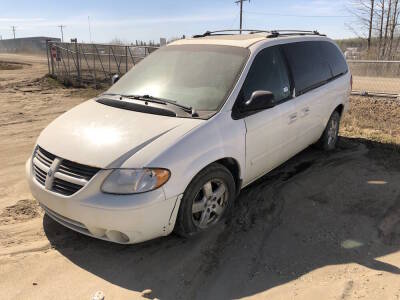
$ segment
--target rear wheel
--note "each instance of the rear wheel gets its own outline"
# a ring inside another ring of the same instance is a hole
[[[338,111],[334,111],[331,116],[323,133],[320,139],[317,143],[316,145],[321,149],[326,151],[330,151],[334,149],[336,145],[338,138],[339,127],[340,121],[340,115]]]
[[[184,193],[179,210],[175,230],[179,234],[187,237],[208,229],[220,222],[228,213],[233,203],[235,196],[235,183],[232,175],[226,167],[216,163],[207,167],[196,176],[189,185]]]

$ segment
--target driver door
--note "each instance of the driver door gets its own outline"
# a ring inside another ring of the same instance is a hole
[[[254,91],[261,90],[273,92],[275,105],[273,108],[263,110],[251,115],[244,117],[246,128],[246,169],[245,184],[254,180],[278,166],[296,153],[298,147],[296,147],[296,140],[297,132],[296,128],[297,118],[296,107],[291,100],[291,96],[292,90],[286,64],[279,46],[274,46],[262,50],[255,58],[242,88],[241,95],[238,101],[245,101],[249,99]]]

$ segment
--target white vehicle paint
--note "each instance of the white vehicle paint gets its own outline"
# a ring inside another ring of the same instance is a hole
[[[209,36],[178,41],[163,48],[176,49],[196,49],[200,47],[214,47],[220,52],[226,49],[233,52],[245,50],[247,54],[237,76],[231,79],[233,85],[218,107],[211,111],[199,111],[199,116],[181,110],[176,116],[134,111],[143,106],[143,99],[126,99],[117,95],[103,95],[79,105],[56,119],[40,134],[31,158],[26,163],[27,176],[32,193],[50,217],[62,224],[81,233],[117,243],[135,243],[170,234],[174,228],[178,213],[182,215],[179,222],[184,219],[184,207],[182,203],[191,197],[192,220],[187,221],[198,225],[198,230],[205,229],[208,225],[203,208],[197,212],[198,206],[215,209],[216,213],[209,213],[208,218],[217,222],[222,212],[234,198],[228,191],[237,193],[244,187],[284,162],[322,137],[335,109],[342,112],[347,108],[351,74],[347,71],[301,94],[296,89],[298,83],[293,81],[295,76],[290,74],[291,64],[284,46],[304,42],[324,42],[337,47],[329,38],[315,34],[266,37],[265,33],[243,35]],[[252,112],[240,112],[243,103],[239,101],[248,85],[246,79],[252,73],[251,69],[255,60],[269,55],[267,51],[273,52],[272,66],[280,71],[278,63],[285,62],[287,77],[278,72],[283,80],[289,80],[274,97],[274,106]],[[217,161],[229,169],[235,182],[234,190],[227,184],[207,181],[196,195],[187,195],[204,170]],[[216,97],[222,91],[217,87],[188,82],[204,93],[198,97],[208,97],[206,91]],[[126,74],[110,91],[129,86]],[[154,92],[163,88],[168,91],[177,87],[159,85],[156,90],[153,86],[146,88]],[[175,105],[155,103],[153,108],[171,109]],[[131,109],[115,107],[116,103],[131,103]],[[231,67],[228,60],[215,71]],[[284,95],[282,102],[276,101],[278,93]],[[150,103],[146,109],[153,105],[152,99],[146,98]],[[135,187],[129,187],[130,179]],[[108,100],[99,103],[99,98]],[[215,199],[208,195],[219,195]],[[330,67],[332,77],[334,70]]]

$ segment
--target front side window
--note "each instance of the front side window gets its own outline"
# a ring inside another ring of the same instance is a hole
[[[174,45],[161,48],[147,57],[120,79],[116,84],[111,87],[107,93],[130,95],[148,95],[175,101],[179,104],[191,107],[198,111],[216,111],[225,102],[238,78],[249,55],[249,50],[244,48],[229,46],[207,45]]]
[[[279,47],[271,47],[263,50],[255,57],[246,79],[243,85],[241,94],[242,100],[247,101],[251,96],[253,92],[258,90],[269,91],[274,94],[274,101],[277,103],[290,97],[290,83],[285,63],[282,57],[281,52]]]

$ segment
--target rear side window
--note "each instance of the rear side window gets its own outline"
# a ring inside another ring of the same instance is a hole
[[[322,53],[319,42],[315,42],[300,42],[283,45],[283,48],[289,62],[291,68],[296,90],[296,94],[298,95],[302,94],[327,82],[332,76],[331,70],[327,60]]]
[[[279,47],[271,47],[263,50],[256,56],[253,62],[242,88],[242,94],[244,102],[249,99],[254,91],[263,90],[272,92],[274,95],[274,101],[279,102],[290,97],[290,84],[289,77],[287,73],[287,69]]]
[[[332,73],[333,77],[336,77],[346,73],[348,69],[345,59],[338,47],[337,47],[333,44],[329,42],[319,42],[321,48],[322,54],[328,62],[331,68]]]

